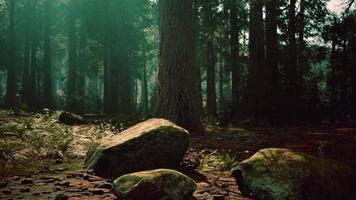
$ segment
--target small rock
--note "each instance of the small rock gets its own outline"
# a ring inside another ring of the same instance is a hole
[[[90,191],[93,195],[103,195],[104,193],[104,191],[99,189],[94,189]]]
[[[32,194],[34,195],[32,196],[38,196],[42,194],[40,192],[36,192]]]
[[[83,178],[84,180],[88,180],[92,177],[89,175],[84,175]]]
[[[62,123],[67,125],[84,124],[85,122],[83,118],[81,116],[66,112],[62,112],[59,116],[58,121]]]
[[[70,198],[66,195],[67,194],[62,193],[61,193],[57,195],[56,194],[55,200],[66,200]]]
[[[12,177],[12,180],[15,181],[19,181],[20,179],[20,177],[19,176],[16,176]]]
[[[23,179],[21,182],[22,185],[31,184],[33,184],[34,183],[32,179],[26,178],[28,179]]]
[[[0,188],[5,188],[8,184],[8,182],[6,181],[1,181],[0,184]]]
[[[107,189],[112,189],[112,184],[110,183],[105,183],[101,184],[97,187]]]
[[[65,181],[57,183],[54,185],[58,186],[62,186],[67,187],[71,184],[69,183],[71,182]]]
[[[62,164],[63,162],[63,160],[57,159],[56,161],[55,159],[55,164]]]
[[[63,189],[61,187],[56,187],[53,189],[55,192],[60,191]]]
[[[12,194],[12,191],[10,190],[3,190],[2,193],[6,195],[8,195]]]
[[[26,187],[27,188],[21,188],[20,191],[22,193],[26,193],[30,192],[30,189]]]

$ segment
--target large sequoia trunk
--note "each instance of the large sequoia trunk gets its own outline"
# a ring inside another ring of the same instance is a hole
[[[195,78],[194,57],[194,35],[193,4],[192,0],[183,0],[179,1],[173,0],[160,0],[160,54],[159,73],[158,100],[156,108],[156,116],[171,120],[190,131],[196,133],[200,133],[202,129],[198,110]]]

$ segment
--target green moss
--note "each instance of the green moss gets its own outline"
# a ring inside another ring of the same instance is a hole
[[[191,196],[197,187],[195,182],[193,180],[181,173],[173,170],[165,169],[156,169],[158,170],[143,171],[124,175],[120,177],[114,181],[114,193],[120,198],[125,198],[134,196],[138,196],[141,194],[134,194],[140,192],[144,192],[153,196],[158,196],[162,195],[161,198],[167,198],[173,200],[182,200],[189,196]],[[156,194],[151,194],[154,192]],[[151,190],[154,188],[154,191]]]

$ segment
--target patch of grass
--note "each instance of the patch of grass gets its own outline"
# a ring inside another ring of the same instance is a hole
[[[202,150],[204,151],[200,152],[201,157],[199,160],[199,166],[196,168],[199,172],[215,170],[218,171],[230,171],[235,165],[239,163],[239,162],[236,156],[232,156],[229,154],[225,152],[220,152],[217,150],[213,151],[207,150]]]

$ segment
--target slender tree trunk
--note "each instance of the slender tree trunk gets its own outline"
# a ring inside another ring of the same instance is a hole
[[[333,123],[335,122],[336,118],[336,71],[335,69],[336,65],[335,61],[336,51],[336,37],[333,33],[332,40],[332,49],[331,53],[330,70],[329,90],[330,106],[330,122]]]
[[[273,121],[277,116],[279,101],[279,90],[280,92],[279,86],[278,63],[278,41],[277,28],[278,6],[278,0],[267,0],[266,5],[266,55],[267,67],[268,73],[266,74],[267,78],[267,95],[266,104],[268,108],[267,112],[271,121]]]
[[[222,53],[220,53],[219,56],[219,107],[222,108],[225,106],[223,105],[225,101],[224,92],[224,74],[225,72],[224,67],[225,69],[224,65]]]
[[[23,67],[22,86],[22,96],[21,103],[24,104],[29,105],[30,101],[30,82],[30,35],[30,27],[31,19],[29,15],[30,10],[29,3],[28,3],[24,6],[26,6],[26,20],[28,20],[26,24],[25,25],[25,37],[24,58]]]
[[[78,68],[77,92],[78,94],[78,113],[84,113],[86,103],[85,92],[85,83],[86,73],[88,66],[88,59],[87,38],[87,33],[88,21],[86,11],[88,8],[87,4],[87,0],[82,0],[81,16],[80,33],[79,51]]]
[[[233,117],[236,119],[238,115],[239,100],[240,90],[240,82],[241,84],[240,73],[241,69],[239,62],[238,63],[239,57],[239,31],[237,15],[237,7],[236,0],[230,0],[230,33],[230,53],[232,77],[231,98]]]
[[[216,100],[215,79],[215,68],[214,49],[213,34],[214,32],[213,27],[213,23],[212,8],[211,1],[206,1],[203,6],[204,14],[204,24],[206,31],[207,29],[206,48],[206,56],[207,80],[207,103],[206,108],[208,117],[209,116],[215,116],[216,114]]]
[[[16,106],[17,102],[17,97],[16,99],[17,91],[17,67],[16,56],[17,58],[16,51],[16,46],[15,25],[15,0],[9,0],[9,6],[8,4],[9,12],[9,19],[8,38],[9,44],[7,52],[8,53],[7,72],[7,78],[6,95],[5,104],[10,107]]]
[[[76,19],[75,14],[74,3],[72,3],[72,7],[70,11],[69,10],[68,22],[69,26],[68,33],[69,33],[68,38],[68,48],[69,52],[68,57],[69,58],[67,88],[67,108],[71,111],[78,111],[77,109],[78,103],[76,99],[77,98],[76,91],[78,83],[77,82],[77,75],[78,77],[77,70],[77,47],[76,26]]]
[[[112,103],[112,92],[110,88],[110,82],[109,63],[109,24],[108,19],[109,21],[109,14],[108,16],[109,9],[108,0],[104,0],[105,12],[105,22],[103,22],[105,25],[105,31],[103,41],[103,46],[104,52],[103,52],[104,72],[104,96],[103,94],[104,113],[111,113],[112,111],[111,107]]]
[[[299,23],[298,29],[299,27],[298,34],[299,38],[298,39],[298,57],[297,82],[297,93],[298,97],[301,97],[304,93],[304,74],[306,66],[306,59],[304,55],[305,47],[304,37],[305,27],[305,14],[306,4],[305,0],[301,0],[300,3]]]
[[[216,103],[216,98],[215,79],[215,67],[214,50],[213,43],[212,39],[208,39],[206,52],[207,60],[207,112],[208,116],[216,116],[216,112],[217,108]]]
[[[143,67],[143,72],[142,89],[142,94],[143,108],[143,112],[147,117],[148,113],[148,90],[147,75],[147,71],[146,67],[147,69],[146,62]]]
[[[193,4],[192,0],[183,0],[179,1],[173,0],[160,0],[160,59],[158,81],[159,79],[158,92],[158,101],[156,107],[156,116],[171,120],[181,126],[192,132],[197,134],[203,132],[198,109],[196,89],[194,60],[194,33]]]
[[[29,91],[30,91],[29,95],[30,95],[29,99],[29,103],[32,107],[37,109],[40,105],[39,104],[40,99],[38,98],[39,94],[37,86],[38,72],[37,60],[38,44],[38,25],[36,21],[37,21],[38,17],[36,5],[36,2],[32,2],[31,7],[31,13],[32,11],[31,18],[32,20],[30,33],[31,37],[31,56],[30,60],[31,60],[30,66],[29,83]]]
[[[43,90],[43,103],[44,107],[49,108],[53,108],[54,102],[53,102],[52,79],[52,72],[51,67],[52,63],[51,58],[52,53],[51,44],[51,12],[52,0],[47,0],[45,1],[44,30],[44,55],[43,59],[44,69]]]
[[[288,62],[286,74],[287,76],[287,82],[286,80],[287,85],[288,101],[288,106],[290,110],[288,114],[289,117],[290,115],[291,120],[296,120],[297,114],[297,107],[296,109],[297,103],[297,54],[296,35],[295,37],[296,31],[296,0],[290,0],[288,22],[288,37],[289,41],[288,48]]]

